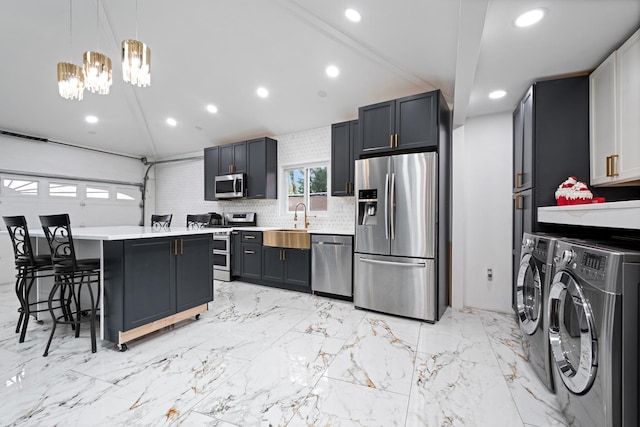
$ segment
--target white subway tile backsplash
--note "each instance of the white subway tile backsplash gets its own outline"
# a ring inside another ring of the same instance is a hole
[[[155,166],[155,212],[147,212],[148,218],[153,213],[173,213],[173,224],[182,225],[186,220],[186,214],[212,212],[256,212],[259,226],[290,227],[294,225],[290,214],[281,214],[278,200],[240,200],[211,202],[204,200],[204,160],[191,160],[189,161],[159,164]],[[331,126],[328,126],[274,137],[278,142],[278,168],[306,163],[325,162],[330,166],[331,150]],[[330,197],[328,203],[328,211],[326,215],[309,218],[310,228],[337,229],[352,229],[355,221],[355,202],[353,197]]]

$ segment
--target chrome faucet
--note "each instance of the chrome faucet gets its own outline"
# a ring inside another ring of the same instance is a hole
[[[303,228],[307,229],[309,226],[307,211],[307,206],[303,203],[301,202],[296,205],[294,215],[294,221],[296,221],[295,225],[294,223],[294,228],[297,228],[297,219],[298,221],[297,212],[298,208],[301,204],[304,208],[304,221],[305,227]]]

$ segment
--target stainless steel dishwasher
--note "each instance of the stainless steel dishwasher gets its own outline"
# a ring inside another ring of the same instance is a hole
[[[336,235],[312,235],[311,243],[312,251],[312,271],[311,286],[314,293],[323,293],[341,296],[353,299],[353,293],[352,268],[353,262],[353,241],[352,236]]]

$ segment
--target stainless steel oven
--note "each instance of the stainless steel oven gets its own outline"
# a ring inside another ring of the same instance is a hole
[[[231,281],[231,254],[230,235],[227,231],[213,234],[213,243],[214,249],[213,253],[214,259],[214,280]]]

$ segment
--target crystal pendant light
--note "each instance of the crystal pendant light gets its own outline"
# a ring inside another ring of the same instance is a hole
[[[73,99],[82,100],[85,87],[84,74],[82,67],[71,63],[61,62],[57,64],[57,73],[59,93],[64,99]]]
[[[59,93],[65,99],[72,99],[82,100],[85,87],[84,73],[82,67],[68,62],[61,62],[57,64],[57,77]],[[72,1],[70,0],[69,2],[70,22],[69,43],[71,51],[72,39]]]
[[[122,41],[122,68],[124,81],[140,87],[145,87],[150,85],[150,75],[151,69],[150,64],[151,56],[149,47],[145,43],[132,39],[127,39]],[[137,31],[138,29],[138,2],[136,1],[136,40],[138,37]]]
[[[96,51],[88,51],[83,54],[83,66],[85,77],[85,82],[87,89],[93,93],[104,94],[108,94],[112,81],[112,63],[109,57]],[[97,38],[99,38],[99,13],[100,5],[98,0],[97,3]]]
[[[122,41],[122,64],[123,78],[125,82],[129,82],[140,87],[145,87],[150,85],[150,49],[145,43],[132,39],[128,39]]]

